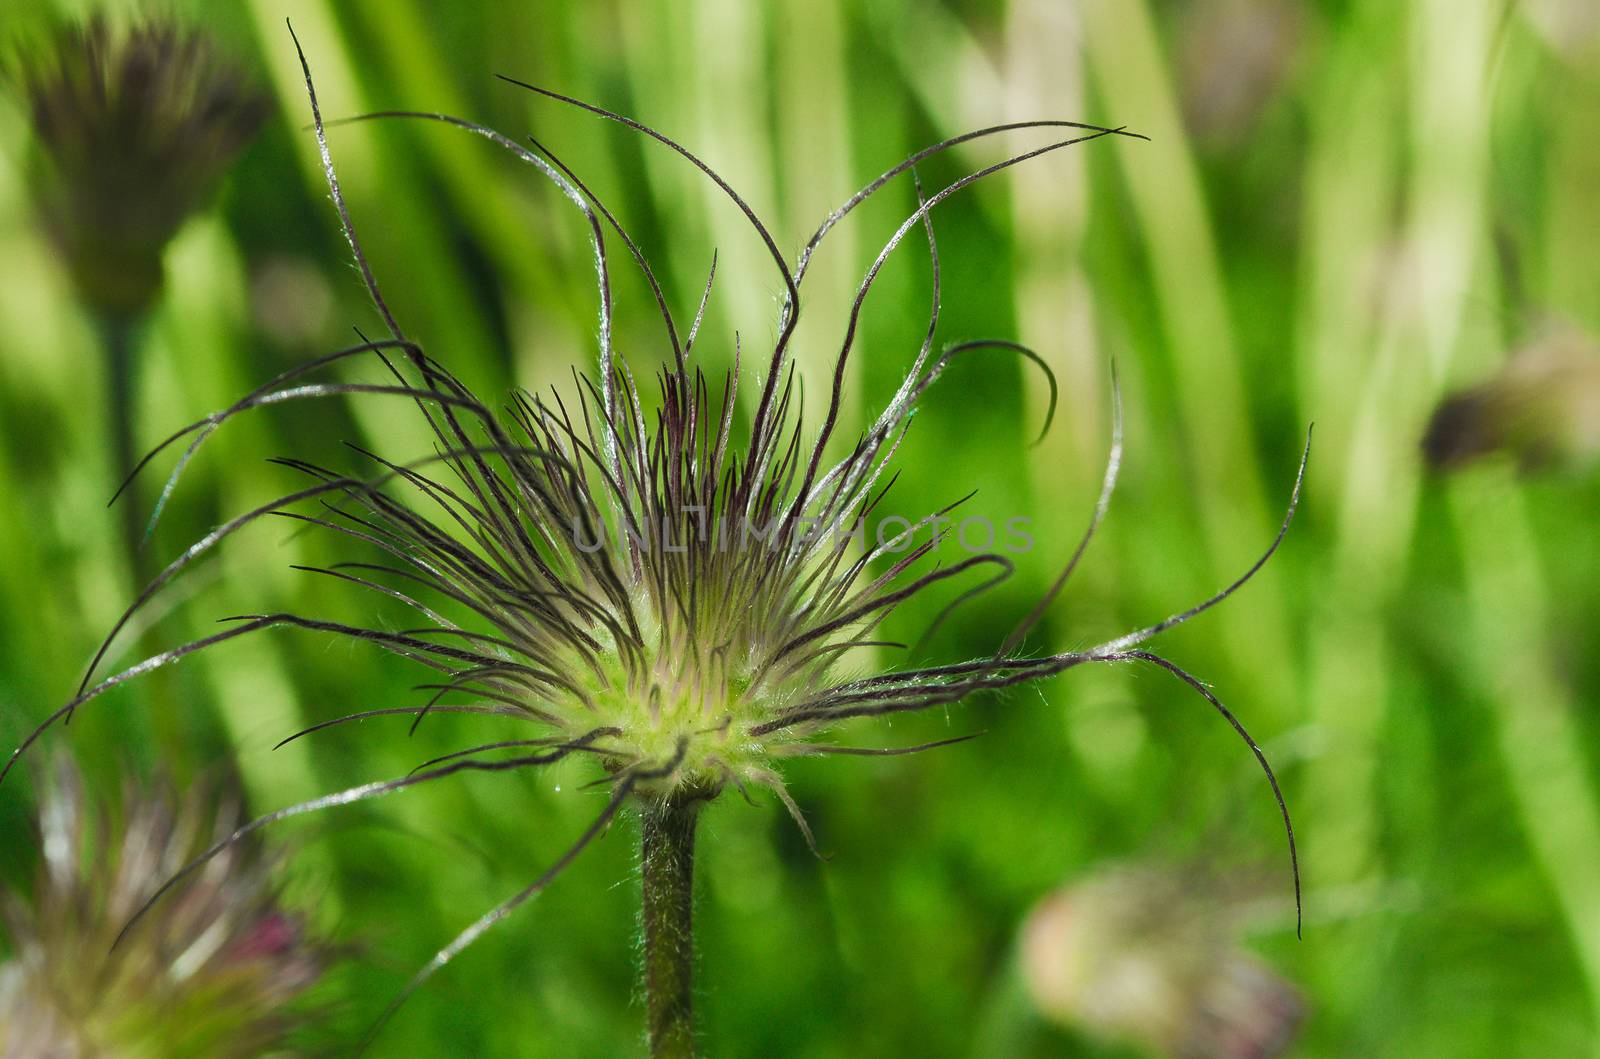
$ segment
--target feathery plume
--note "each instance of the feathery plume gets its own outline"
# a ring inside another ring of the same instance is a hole
[[[63,758],[52,762],[39,810],[40,867],[31,894],[0,892],[0,928],[8,942],[9,958],[0,965],[0,1054],[55,1059],[83,1056],[190,1056],[217,1059],[256,1057],[283,1045],[306,1016],[293,1005],[320,977],[329,958],[326,950],[309,939],[301,922],[280,905],[271,875],[274,860],[252,843],[233,843],[183,895],[153,914],[114,946],[120,929],[166,878],[240,823],[237,803],[217,798],[218,790],[202,784],[181,795],[166,785],[124,784],[119,814],[92,805],[77,771]]]
[[[114,475],[125,475],[135,460],[139,325],[163,286],[163,252],[189,216],[204,205],[239,152],[253,138],[269,112],[269,103],[205,34],[156,19],[118,32],[99,14],[83,24],[59,29],[48,46],[14,61],[8,77],[22,92],[40,150],[30,186],[41,221],[96,325],[103,351]],[[137,584],[149,579],[136,512],[128,506],[121,529]]]
[[[163,250],[185,220],[206,202],[240,150],[253,138],[269,112],[269,103],[203,33],[156,20],[118,32],[100,15],[81,25],[62,29],[38,56],[18,59],[12,79],[20,84],[43,156],[33,178],[34,192],[47,228],[86,303],[101,313],[135,316],[147,308],[161,287]]]

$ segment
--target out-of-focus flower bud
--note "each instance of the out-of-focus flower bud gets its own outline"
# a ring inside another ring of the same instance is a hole
[[[1301,6],[1291,0],[1202,0],[1185,6],[1178,29],[1178,60],[1184,115],[1188,126],[1202,145],[1221,148],[1233,147],[1244,141],[1291,71],[1303,37],[1305,16]]]
[[[1592,0],[1521,0],[1518,7],[1534,28],[1553,50],[1572,60],[1591,60],[1600,54],[1600,6]]]
[[[249,289],[252,318],[256,328],[286,351],[297,356],[326,337],[334,306],[334,296],[324,276],[308,261],[285,255],[276,255],[266,259],[252,274]]]
[[[186,218],[207,201],[226,169],[263,123],[270,105],[202,34],[155,21],[118,33],[99,17],[82,26],[60,31],[47,49],[24,55],[13,79],[21,84],[43,156],[34,176],[35,196],[46,225],[85,301],[96,311],[113,316],[133,316],[147,307],[161,288],[163,250]]]
[[[240,816],[211,788],[201,785],[181,797],[166,788],[125,787],[119,815],[89,804],[79,775],[63,761],[56,763],[41,802],[39,829],[42,861],[32,894],[0,893],[0,926],[6,935],[8,960],[0,966],[0,1055],[59,1059],[187,1056],[208,1059],[256,1057],[280,1047],[306,1016],[293,1002],[324,973],[328,951],[309,941],[300,922],[280,907],[270,876],[270,860],[247,842],[231,846],[117,941],[119,931],[154,892],[192,858],[236,827]]]
[[[1488,454],[1502,452],[1511,455],[1527,470],[1549,467],[1581,468],[1593,464],[1600,455],[1600,347],[1587,337],[1568,331],[1543,338],[1515,353],[1496,375],[1480,385],[1452,394],[1435,410],[1422,442],[1423,455],[1433,470],[1452,470]]]
[[[1107,1040],[1136,1044],[1177,1059],[1270,1059],[1285,1053],[1305,1012],[1299,992],[1267,964],[1241,946],[1237,898],[1195,882],[1190,872],[1143,866],[1119,866],[1093,874],[1046,897],[1033,910],[1023,928],[1021,949],[1024,977],[1036,1007],[1047,1018]]]

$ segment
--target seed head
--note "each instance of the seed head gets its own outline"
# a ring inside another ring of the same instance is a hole
[[[1497,452],[1513,457],[1525,471],[1549,468],[1580,469],[1592,466],[1600,456],[1600,349],[1589,336],[1570,330],[1554,331],[1514,352],[1504,366],[1490,379],[1448,396],[1433,413],[1422,443],[1423,454],[1433,470],[1450,471]]]
[[[1600,9],[1585,0],[1526,0],[1517,8],[1517,13],[1526,18],[1548,47],[1583,71],[1592,71],[1594,58],[1600,51]]]
[[[1286,1053],[1305,1011],[1299,991],[1240,943],[1239,900],[1224,887],[1197,882],[1195,873],[1169,866],[1120,865],[1100,870],[1041,900],[1022,929],[1021,953],[1025,982],[1039,1011],[1052,1020],[1113,1041],[1136,1043],[1173,1059],[1269,1059]]]
[[[435,454],[406,464],[358,449],[367,464],[352,472],[300,459],[280,460],[307,484],[224,524],[173,561],[134,602],[105,643],[174,578],[240,529],[273,515],[337,534],[366,555],[317,571],[407,608],[416,627],[365,627],[284,612],[237,615],[231,628],[152,657],[81,692],[23,742],[20,755],[46,727],[117,684],[226,641],[272,627],[291,627],[365,642],[433,671],[425,702],[368,709],[322,722],[290,739],[363,718],[451,711],[527,722],[530,737],[487,741],[426,761],[408,776],[366,784],[274,812],[241,827],[229,841],[290,816],[373,798],[461,773],[529,770],[578,753],[599,759],[611,794],[592,824],[551,868],[468,928],[412,981],[412,988],[547,884],[629,803],[699,802],[729,787],[770,789],[806,829],[777,766],[793,754],[903,753],[927,746],[860,751],[831,741],[841,721],[931,708],[1094,663],[1140,661],[1165,669],[1207,700],[1245,739],[1283,804],[1267,762],[1240,724],[1199,680],[1141,645],[1222,601],[1265,564],[1289,524],[1248,572],[1210,599],[1157,623],[1078,652],[1027,656],[1019,648],[1075,568],[1108,506],[1122,456],[1118,413],[1101,493],[1085,533],[1050,589],[989,655],[954,663],[853,674],[843,657],[869,644],[893,609],[946,582],[964,587],[959,605],[1010,572],[1006,557],[986,552],[933,566],[934,535],[904,545],[863,532],[893,475],[891,463],[919,400],[955,359],[995,349],[1043,363],[1009,339],[937,347],[939,268],[931,211],[963,188],[1015,164],[1122,130],[1052,120],[991,127],[935,144],[887,171],[827,217],[791,267],[758,215],[718,174],[684,147],[634,120],[519,81],[525,89],[626,125],[682,156],[738,208],[767,249],[785,291],[773,345],[753,369],[737,335],[730,370],[710,374],[693,359],[716,274],[714,260],[691,325],[682,328],[645,255],[605,204],[552,153],[455,117],[405,112],[369,116],[444,123],[489,138],[549,180],[585,219],[594,256],[599,307],[598,368],[561,392],[519,393],[498,413],[407,335],[381,293],[341,193],[307,67],[307,86],[329,188],[361,275],[389,334],[303,364],[168,439],[188,442],[166,491],[204,440],[236,414],[291,400],[354,396],[409,403]],[[866,271],[843,327],[825,407],[810,426],[801,411],[791,349],[808,261],[829,231],[865,200],[924,158],[977,138],[1031,128],[1067,135],[984,168],[924,197]],[[935,289],[927,331],[898,390],[858,436],[837,438],[844,383],[867,296],[886,259],[910,233],[925,237]],[[613,348],[609,239],[615,236],[652,291],[662,328],[662,367],[641,375]],[[311,376],[359,358],[373,360],[376,374],[361,382],[314,382]],[[176,875],[163,894],[227,845],[223,841]],[[754,411],[745,427],[738,412],[742,390]]]
[[[0,892],[0,925],[8,941],[9,959],[0,966],[0,1053],[9,1056],[143,1056],[252,1057],[279,1046],[300,1021],[290,1004],[319,979],[327,953],[308,939],[299,921],[280,906],[270,877],[271,859],[251,843],[236,844],[215,859],[193,887],[119,939],[119,930],[165,879],[239,824],[237,805],[203,784],[180,796],[167,785],[124,785],[120,814],[91,805],[76,771],[63,759],[54,762],[41,801],[38,829],[42,860],[31,894]]]
[[[99,15],[82,25],[60,30],[38,56],[22,56],[11,79],[22,89],[43,156],[34,176],[34,193],[46,226],[84,299],[96,310],[121,316],[146,309],[161,287],[163,250],[189,215],[204,204],[239,151],[249,142],[269,113],[269,101],[251,87],[234,62],[220,54],[204,34],[155,20],[118,32]]]

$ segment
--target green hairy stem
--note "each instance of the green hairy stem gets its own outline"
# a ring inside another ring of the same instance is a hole
[[[657,1059],[687,1059],[694,1055],[692,1016],[694,836],[701,799],[669,799],[647,807],[642,816],[642,914],[644,933],[644,982],[651,1056]]]
[[[128,316],[107,313],[100,321],[100,330],[106,361],[108,380],[108,415],[112,441],[112,480],[119,483],[131,470],[137,459],[134,416],[135,390],[135,356],[136,323]],[[119,506],[124,549],[136,587],[141,588],[149,579],[146,567],[149,562],[140,548],[144,529],[139,505],[124,497]]]

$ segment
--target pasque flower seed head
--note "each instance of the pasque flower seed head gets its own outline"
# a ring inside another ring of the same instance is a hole
[[[1095,663],[1142,661],[1164,668],[1205,698],[1250,742],[1242,727],[1201,682],[1142,645],[1226,598],[1262,566],[1284,535],[1294,503],[1270,549],[1233,584],[1196,607],[1083,651],[1031,656],[1018,651],[1029,630],[1067,581],[1106,510],[1121,458],[1119,413],[1101,494],[1083,539],[1036,607],[983,657],[942,665],[853,674],[841,659],[869,643],[889,612],[940,584],[987,584],[1011,571],[1004,555],[977,553],[929,570],[931,541],[901,551],[860,541],[918,401],[954,359],[990,348],[1038,359],[1013,341],[971,342],[938,349],[939,265],[931,212],[963,188],[1015,164],[1122,130],[1055,121],[1013,123],[975,131],[929,147],[881,175],[826,218],[792,267],[755,211],[701,159],[659,132],[616,114],[530,84],[521,87],[635,129],[693,164],[741,212],[768,251],[784,289],[773,345],[756,363],[735,335],[731,370],[710,374],[696,362],[714,262],[691,323],[684,328],[644,254],[603,201],[552,153],[455,117],[407,112],[368,116],[445,123],[490,139],[548,179],[584,218],[598,288],[598,370],[562,391],[517,394],[501,415],[407,334],[382,293],[339,186],[308,67],[307,87],[331,198],[387,335],[303,364],[168,439],[188,442],[167,491],[196,449],[234,415],[290,400],[354,397],[408,403],[434,446],[433,456],[402,464],[362,450],[371,466],[353,474],[300,459],[280,461],[307,477],[306,485],[225,523],[174,560],[135,601],[111,636],[173,579],[240,529],[273,515],[339,534],[367,555],[317,571],[405,607],[422,622],[417,628],[365,627],[287,612],[240,615],[229,629],[165,652],[90,686],[38,730],[138,674],[258,630],[287,626],[364,642],[434,671],[427,699],[414,706],[373,708],[322,722],[294,737],[367,717],[447,711],[521,719],[531,726],[527,738],[487,740],[427,762],[406,777],[369,783],[271,813],[239,829],[239,838],[284,817],[382,796],[464,772],[521,772],[578,754],[595,758],[611,795],[589,828],[550,869],[470,926],[415,978],[413,987],[550,882],[630,802],[650,823],[729,788],[771,790],[805,827],[778,770],[785,755],[862,752],[827,741],[846,719],[921,710]],[[791,350],[810,256],[836,224],[896,177],[953,145],[1014,130],[1066,131],[1066,137],[1000,161],[924,197],[865,273],[843,327],[825,406],[812,427],[801,413]],[[936,291],[926,333],[901,384],[875,419],[854,439],[837,438],[844,385],[865,302],[886,259],[913,232],[926,240]],[[637,370],[612,346],[612,239],[620,243],[652,292],[662,328],[663,365],[651,375]],[[364,382],[314,382],[315,374],[359,358],[375,359],[382,373]],[[737,410],[743,390],[754,411],[745,427]]]
[[[275,860],[252,841],[230,844],[184,894],[120,937],[123,925],[170,876],[241,822],[237,804],[213,785],[197,784],[181,795],[168,784],[125,782],[118,812],[94,804],[75,768],[63,758],[50,763],[40,798],[39,834],[42,859],[31,892],[0,892],[0,929],[10,957],[0,964],[0,1055],[46,1057],[254,1057],[280,1046],[308,1015],[294,1003],[319,979],[332,956],[281,903],[271,875]]]
[[[119,31],[98,15],[83,25],[59,30],[49,47],[19,60],[11,79],[21,87],[42,155],[32,182],[43,220],[84,300],[97,312],[131,316],[148,307],[162,284],[162,252],[185,220],[208,199],[240,150],[253,138],[269,112],[269,103],[203,33],[156,20]]]

